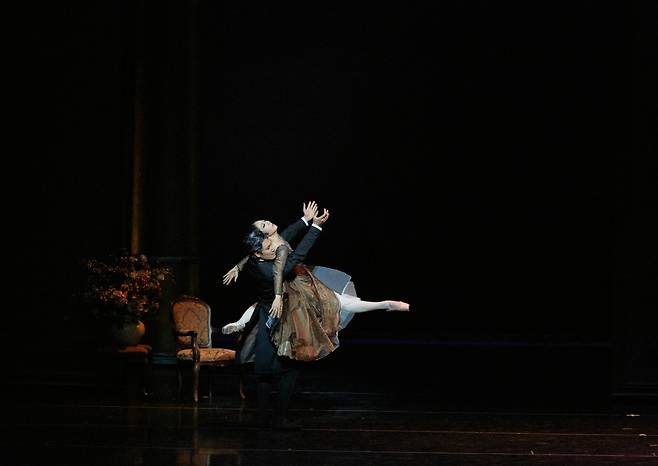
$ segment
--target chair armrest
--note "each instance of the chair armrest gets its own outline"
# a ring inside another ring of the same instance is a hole
[[[191,338],[191,344],[193,357],[193,361],[196,363],[200,362],[200,353],[197,338],[198,333],[193,330],[184,332],[174,331],[175,336],[187,336]]]

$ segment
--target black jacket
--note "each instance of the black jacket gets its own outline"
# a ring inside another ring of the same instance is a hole
[[[243,269],[255,279],[258,299],[256,308],[240,339],[236,353],[236,363],[242,363],[255,362],[254,373],[262,375],[281,373],[295,368],[296,362],[276,355],[276,349],[270,339],[269,329],[265,325],[274,296],[274,266],[273,261],[260,261],[251,256]],[[280,233],[283,238],[289,242],[306,230],[305,234],[295,249],[288,255],[283,270],[283,278],[288,279],[294,277],[293,268],[302,263],[322,231],[317,228],[308,226],[300,219]]]

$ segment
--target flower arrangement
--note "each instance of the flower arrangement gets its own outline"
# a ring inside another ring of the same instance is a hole
[[[170,267],[151,264],[146,255],[140,255],[119,255],[106,262],[93,259],[86,261],[87,283],[83,297],[90,306],[95,317],[118,324],[129,323],[136,323],[149,314],[157,312],[162,294],[162,284],[173,276]]]

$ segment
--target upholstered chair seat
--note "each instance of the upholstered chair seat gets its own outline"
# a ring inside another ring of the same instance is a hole
[[[200,348],[200,362],[232,362],[235,358],[235,351],[230,349],[220,348]],[[177,359],[182,360],[187,360],[191,361],[194,359],[193,350],[191,349],[184,349],[177,352]]]

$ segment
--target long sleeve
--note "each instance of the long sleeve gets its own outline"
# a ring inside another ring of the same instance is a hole
[[[273,281],[274,293],[277,295],[283,295],[283,282],[284,270],[288,257],[290,250],[289,246],[284,244],[278,247],[276,251],[276,257],[273,264]]]
[[[286,277],[291,273],[295,266],[305,261],[307,255],[317,239],[320,236],[321,230],[314,228],[309,228],[305,235],[294,250],[288,256],[284,269],[284,274]]]
[[[284,239],[290,243],[294,241],[302,232],[308,228],[308,224],[306,223],[300,218],[300,219],[283,230],[280,234]]]
[[[250,257],[250,255],[246,255],[236,266],[240,272],[241,271],[244,269],[244,268]]]

